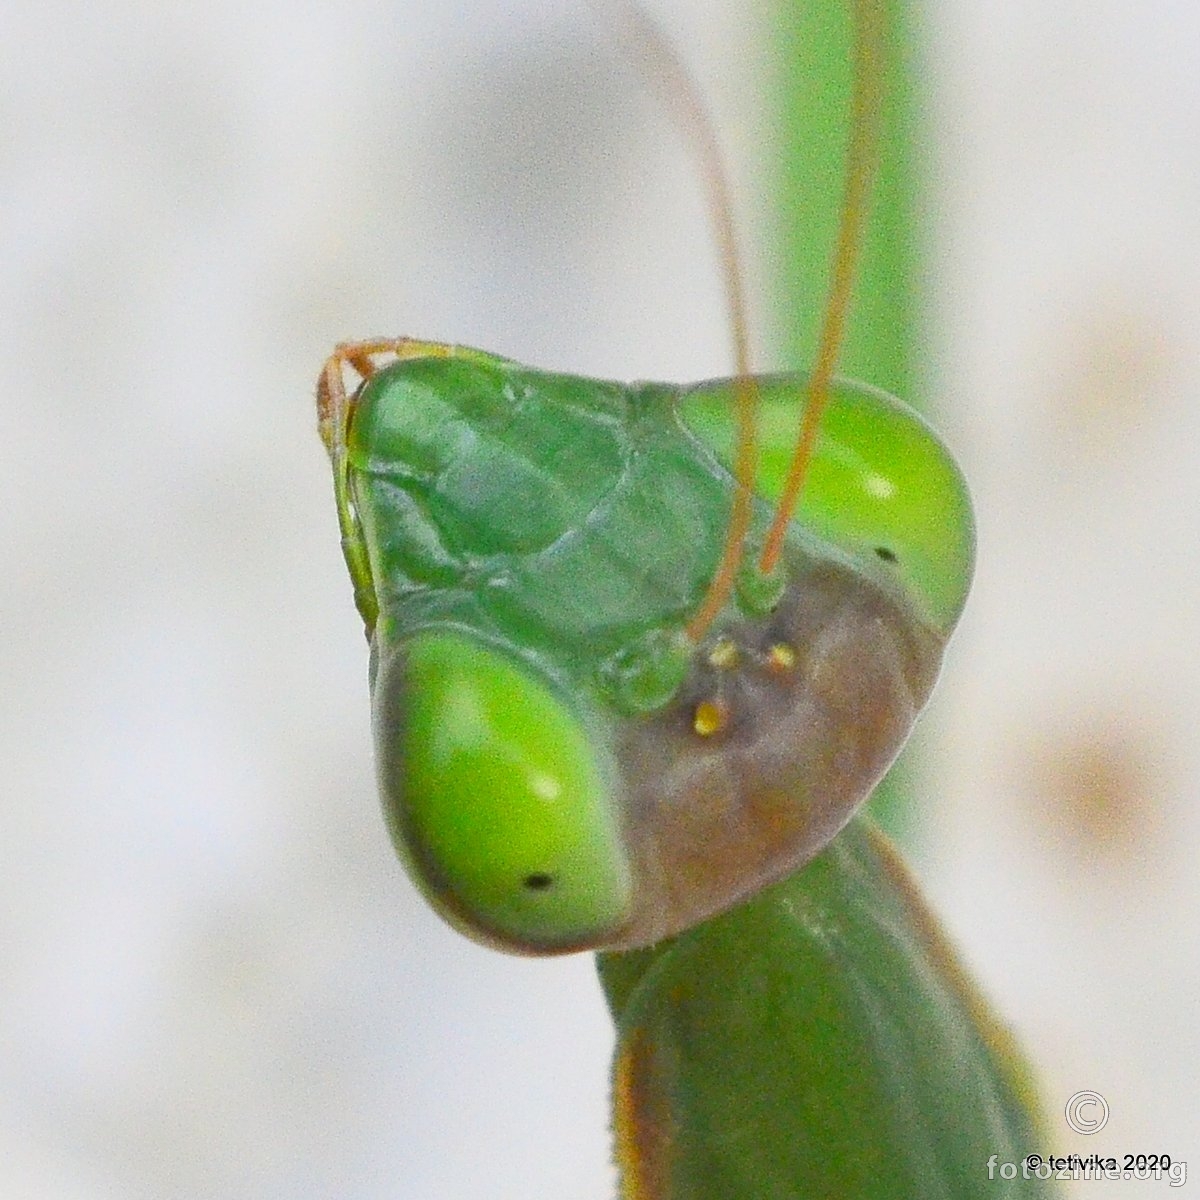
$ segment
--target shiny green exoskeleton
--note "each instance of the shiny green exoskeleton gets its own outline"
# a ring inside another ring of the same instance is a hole
[[[627,1200],[802,1196],[961,1197],[999,1186],[982,1172],[989,1155],[1016,1162],[1038,1144],[1024,1071],[880,834],[853,815],[905,738],[930,689],[970,580],[974,544],[969,499],[954,461],[924,423],[897,400],[859,384],[835,384],[803,502],[778,573],[765,578],[750,566],[712,628],[695,644],[684,631],[714,569],[719,546],[694,531],[719,527],[730,502],[731,383],[623,386],[533,370],[471,349],[399,341],[366,349],[400,356],[380,367],[352,347],[332,359],[321,392],[351,569],[369,634],[377,762],[385,813],[396,846],[431,903],[468,935],[520,954],[602,947],[601,972],[620,1033],[614,1088],[616,1150]],[[804,380],[779,375],[759,380],[766,431],[803,401]],[[750,542],[759,538],[786,467],[769,436]],[[350,360],[367,376],[351,399],[329,377]]]
[[[893,849],[866,818],[859,817],[810,865],[731,911],[653,949],[601,957],[601,974],[620,1035],[614,1078],[615,1132],[625,1200],[805,1200],[808,1196],[868,1200],[976,1200],[1056,1195],[1046,1176],[989,1177],[988,1158],[1016,1164],[1047,1142],[1036,1122],[1033,1088],[1013,1044],[964,973]]]
[[[378,367],[355,348],[343,354],[367,375],[354,397],[331,403],[342,359],[326,374],[327,437],[334,454],[347,552],[372,645],[372,687],[378,770],[389,828],[410,872],[438,909],[471,936],[523,954],[640,946],[671,936],[793,871],[818,853],[852,816],[897,753],[927,697],[969,584],[974,536],[965,486],[948,452],[919,418],[896,400],[862,385],[838,383],[831,394],[802,508],[788,535],[781,565],[767,576],[746,565],[736,591],[700,642],[684,630],[716,569],[721,530],[736,486],[728,468],[732,381],[689,386],[608,383],[543,372],[473,350],[399,341],[396,361]],[[805,380],[779,375],[758,381],[766,422],[803,404]],[[768,436],[762,496],[754,511],[749,542],[761,540],[782,475]]]
[[[882,20],[875,0],[856,0],[855,130],[831,296],[812,376],[748,376],[734,254],[725,254],[740,378],[685,386],[610,383],[541,372],[476,350],[404,339],[345,344],[329,359],[318,388],[322,435],[331,454],[343,546],[369,639],[377,768],[386,818],[399,853],[433,905],[468,935],[508,951],[540,955],[594,947],[617,1032],[613,1124],[623,1200],[919,1200],[1048,1194],[1043,1179],[989,1177],[988,1160],[1015,1163],[1043,1148],[1024,1067],[959,966],[888,842],[856,811],[894,757],[928,696],[970,583],[975,538],[963,478],[941,442],[908,407],[871,387],[832,380],[869,179]],[[653,67],[688,90],[668,50],[659,50]],[[732,247],[727,203],[713,197],[724,246]],[[683,119],[704,124],[690,98]],[[347,394],[347,369],[362,381]]]

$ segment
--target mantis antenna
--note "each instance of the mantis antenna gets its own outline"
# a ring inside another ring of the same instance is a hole
[[[736,582],[749,526],[758,461],[758,388],[750,369],[747,320],[742,267],[737,245],[729,183],[714,129],[695,82],[665,36],[635,0],[612,0],[612,6],[646,78],[657,88],[697,157],[720,255],[735,359],[736,446],[734,460],[735,492],[721,557],[710,586],[685,631],[691,640],[699,641],[725,604]],[[843,337],[868,210],[868,200],[877,157],[883,96],[884,23],[878,0],[852,0],[854,39],[853,95],[845,187],[829,292],[805,409],[785,483],[757,565],[760,573],[771,574],[779,560],[787,525],[795,511],[806,478]]]
[[[735,367],[736,444],[734,468],[735,488],[733,502],[719,564],[702,602],[686,628],[687,637],[698,643],[726,602],[736,581],[752,513],[752,501],[758,462],[758,388],[750,372],[748,331],[741,260],[738,252],[730,189],[715,130],[695,82],[671,44],[650,17],[634,0],[612,0],[612,7],[631,57],[637,62],[647,80],[659,92],[697,158],[719,251],[733,344]]]
[[[786,479],[758,564],[761,573],[770,573],[778,563],[788,523],[794,513],[811,463],[822,414],[828,401],[829,387],[841,346],[868,209],[869,194],[877,159],[883,99],[882,77],[884,66],[885,25],[878,0],[854,0],[853,11],[855,41],[851,127],[844,195],[830,285],[816,359],[808,386],[808,399]]]

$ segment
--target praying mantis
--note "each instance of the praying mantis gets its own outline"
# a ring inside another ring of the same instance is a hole
[[[885,33],[878,5],[857,0],[853,131],[831,292],[812,374],[752,376],[724,178],[689,81],[665,46],[655,51],[700,148],[726,264],[735,347],[735,376],[698,385],[622,384],[542,371],[472,348],[400,336],[339,344],[318,378],[319,427],[330,456],[343,549],[368,639],[377,769],[389,833],[416,884],[448,922],[485,944],[524,955],[594,950],[619,1035],[613,1078],[615,1153],[626,1200],[705,1200],[728,1197],[1025,1195],[1045,1182],[988,1178],[988,1157],[1017,1162],[1037,1147],[1032,1091],[1018,1055],[962,972],[890,844],[857,812],[900,749],[928,696],[969,587],[974,549],[970,499],[950,453],[916,414],[886,393],[834,377],[864,225],[877,138]]]

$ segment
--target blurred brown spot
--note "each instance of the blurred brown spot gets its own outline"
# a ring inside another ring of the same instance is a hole
[[[1130,431],[1158,420],[1160,386],[1171,356],[1169,336],[1152,315],[1132,308],[1115,298],[1089,308],[1074,330],[1066,331],[1064,353],[1065,379],[1062,386],[1060,411],[1065,437],[1073,450],[1101,455],[1121,448]]]
[[[1036,798],[1039,817],[1053,826],[1053,832],[1085,855],[1120,856],[1131,871],[1146,857],[1162,826],[1166,787],[1161,738],[1128,714],[1098,714],[1045,737],[1031,752],[1033,794]]]

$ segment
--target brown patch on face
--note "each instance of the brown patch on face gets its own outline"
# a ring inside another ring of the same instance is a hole
[[[711,647],[702,646],[676,696],[660,710],[623,722],[614,748],[622,776],[623,827],[638,891],[634,914],[610,949],[650,944],[729,907],[814,857],[853,815],[895,756],[934,683],[942,647],[941,638],[920,624],[895,595],[839,563],[797,556],[792,579],[771,614],[731,621]]]
[[[671,1127],[668,1103],[662,1081],[656,1077],[653,1046],[642,1030],[636,1028],[622,1035],[615,1063],[613,1089],[615,1157],[620,1176],[621,1200],[661,1200],[668,1195],[670,1171]]]

